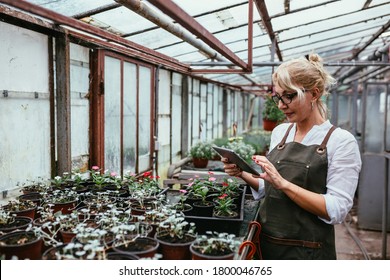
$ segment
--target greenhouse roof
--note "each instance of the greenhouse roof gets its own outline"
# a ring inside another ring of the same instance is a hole
[[[259,0],[250,1],[240,0],[151,0],[147,1],[131,0],[28,0],[26,1],[65,16],[73,18],[116,35],[170,57],[188,66],[194,74],[225,83],[243,86],[271,84],[271,72],[279,63],[314,52],[321,55],[330,72],[345,83],[379,74],[389,69],[388,55],[389,51],[390,1],[380,0]]]

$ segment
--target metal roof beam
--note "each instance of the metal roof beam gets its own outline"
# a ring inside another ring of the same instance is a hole
[[[272,43],[273,41],[275,45],[275,50],[277,55],[279,59],[279,61],[283,61],[283,59],[278,43],[276,39],[276,36],[273,30],[272,24],[271,23],[271,19],[268,13],[268,11],[264,0],[254,0],[255,3],[263,23],[265,27]]]
[[[374,34],[371,37],[361,48],[356,50],[357,51],[353,51],[353,54],[351,58],[348,59],[350,60],[354,59],[363,51],[375,40],[384,32],[390,27],[390,20],[385,24]]]
[[[114,4],[110,4],[99,7],[95,9],[90,10],[82,13],[76,14],[70,17],[77,19],[81,19],[85,17],[87,17],[100,13],[121,7],[121,5],[116,3],[112,3]]]
[[[211,33],[175,3],[169,0],[149,0],[149,2],[155,6],[189,31],[212,48],[218,52],[236,65],[246,70],[248,66],[245,62],[238,57],[234,52],[229,49]],[[120,2],[128,2],[128,0],[120,0]]]
[[[360,10],[356,10],[358,11],[353,11],[351,12],[338,15],[329,17],[327,18],[313,21],[302,24],[297,24],[291,27],[283,29],[276,30],[277,33],[279,33],[304,26],[325,21],[332,19],[335,19],[358,13],[363,12]],[[385,17],[389,15],[387,14],[383,14],[385,15],[376,16],[372,18],[365,20],[376,20],[374,19]],[[376,8],[385,5],[389,4],[387,3],[384,3],[373,6],[367,9],[369,9]],[[359,19],[360,17],[357,15],[355,18]],[[272,19],[277,17],[278,16],[273,16]]]
[[[390,66],[390,62],[365,61],[352,61],[348,62],[327,62],[329,63],[323,62],[324,67],[325,66],[333,66],[331,67],[347,66]],[[189,63],[190,66],[214,66],[225,67],[234,66],[232,63],[228,62],[192,62],[194,63]],[[254,61],[253,66],[264,67],[278,66],[283,62],[255,62]]]
[[[303,11],[314,8],[319,7],[335,2],[342,1],[340,0],[331,0],[331,1],[319,3],[311,6],[308,6],[293,10],[289,10],[289,12],[287,13],[286,10],[286,3],[285,6],[285,12],[284,12],[277,14],[273,15],[272,18],[273,19],[281,16],[285,16],[286,14],[292,14],[295,13]]]
[[[232,5],[217,9],[213,10],[193,16],[193,18],[197,18],[200,17],[214,13],[228,9],[233,8],[247,4],[247,1],[244,2]],[[121,35],[123,36],[121,37],[128,37],[146,32],[158,29],[159,28],[160,28],[159,26],[156,26],[145,29],[134,32]],[[213,34],[215,34],[214,32]]]

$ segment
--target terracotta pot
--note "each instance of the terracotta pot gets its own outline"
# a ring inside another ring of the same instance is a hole
[[[16,211],[10,211],[11,214],[15,214],[16,216],[23,217],[28,217],[32,219],[32,221],[35,217],[35,215],[37,207],[36,205],[34,208],[24,210]]]
[[[28,259],[33,260],[37,260],[41,259],[41,252],[43,243],[41,238],[35,237],[34,233],[30,231],[29,232],[23,231],[14,231],[16,232],[11,232],[4,235],[0,236],[0,255],[4,255],[6,259],[10,259],[15,256],[20,260]],[[28,239],[22,244],[17,244],[17,240]]]
[[[277,122],[276,121],[272,121],[265,119],[263,119],[263,129],[267,131],[271,131],[277,126]]]
[[[72,201],[64,203],[54,203],[54,205],[52,206],[54,213],[55,213],[61,210],[62,214],[68,214],[72,212],[75,209],[77,202],[75,199],[74,201]]]
[[[20,230],[24,230],[34,221],[29,217],[19,216],[16,216],[13,222],[8,224],[0,225],[0,231],[4,233],[13,232],[11,231]]]
[[[235,255],[234,252],[229,254],[223,255],[218,256],[220,255],[215,256],[203,254],[194,249],[193,242],[190,247],[190,251],[192,255],[192,260],[233,260]]]
[[[120,245],[118,246],[114,245],[113,250],[117,252],[134,254],[140,258],[153,258],[154,256],[157,252],[159,246],[159,242],[156,239],[148,237],[139,237],[130,242],[126,245]]]
[[[168,235],[162,236],[158,236],[157,233],[155,238],[159,241],[160,246],[159,250],[162,255],[164,260],[191,260],[190,245],[194,242],[196,238],[191,235],[186,235],[183,240],[172,240]]]
[[[109,260],[138,260],[141,259],[137,256],[132,254],[127,253],[113,252],[109,252],[108,254],[107,252],[106,259]]]
[[[70,231],[63,231],[61,230],[60,232],[62,241],[65,243],[70,243],[72,240],[76,235],[77,234]]]
[[[208,164],[208,159],[202,158],[193,158],[193,164],[195,168],[206,168]]]

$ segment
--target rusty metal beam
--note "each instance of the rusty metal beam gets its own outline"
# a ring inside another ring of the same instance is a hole
[[[151,3],[178,23],[195,35],[201,40],[214,49],[226,58],[232,62],[236,65],[244,69],[247,69],[247,64],[242,60],[233,52],[229,49],[220,41],[212,34],[192,17],[181,8],[173,2],[169,0],[149,0],[150,4]]]
[[[188,74],[190,69],[189,65],[180,63],[171,63],[167,61],[162,58],[155,57],[143,52],[139,50],[128,48],[125,46],[120,45],[111,43],[88,35],[79,33],[71,30],[69,30],[69,34],[74,38],[73,41],[76,41],[81,39],[86,42],[88,42],[94,45],[102,47],[106,49],[118,52],[132,57],[138,59],[143,60],[143,61],[157,65],[162,65],[166,68],[182,73]]]
[[[254,0],[258,11],[265,27],[270,38],[271,42],[275,42],[276,53],[278,57],[279,61],[283,61],[283,59],[278,43],[276,39],[276,36],[273,30],[272,24],[271,23],[271,19],[268,13],[268,11],[264,0]]]
[[[157,58],[155,59],[163,60],[170,64],[176,64],[181,66],[185,66],[177,60],[173,58],[143,46],[127,40],[116,35],[101,29],[75,19],[68,17],[45,8],[35,5],[25,1],[5,0],[1,0],[1,2],[13,7],[17,8],[22,10],[42,17],[50,20],[57,24],[67,26],[87,33],[104,39],[113,42],[131,49],[136,50],[140,53],[149,54],[147,55]]]
[[[25,13],[3,5],[0,5],[0,20],[4,22],[17,25],[27,29],[33,30],[42,33],[49,34],[53,36],[64,33],[64,30],[58,26],[48,22],[41,19]],[[34,26],[34,28],[31,27]]]
[[[290,0],[284,0],[284,13],[286,14],[290,13]]]
[[[365,1],[364,5],[362,9],[367,9],[370,5],[372,1],[373,0],[366,0],[366,3]]]

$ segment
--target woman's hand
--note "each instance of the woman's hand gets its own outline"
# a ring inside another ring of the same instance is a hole
[[[242,175],[242,171],[239,167],[232,163],[230,163],[228,159],[222,157],[221,160],[224,164],[224,169],[226,173],[230,176],[241,177]]]
[[[274,188],[282,190],[287,187],[288,183],[280,174],[276,169],[274,165],[264,156],[254,155],[252,158],[256,164],[260,166],[264,172],[260,174],[261,178],[271,183],[274,187]]]

